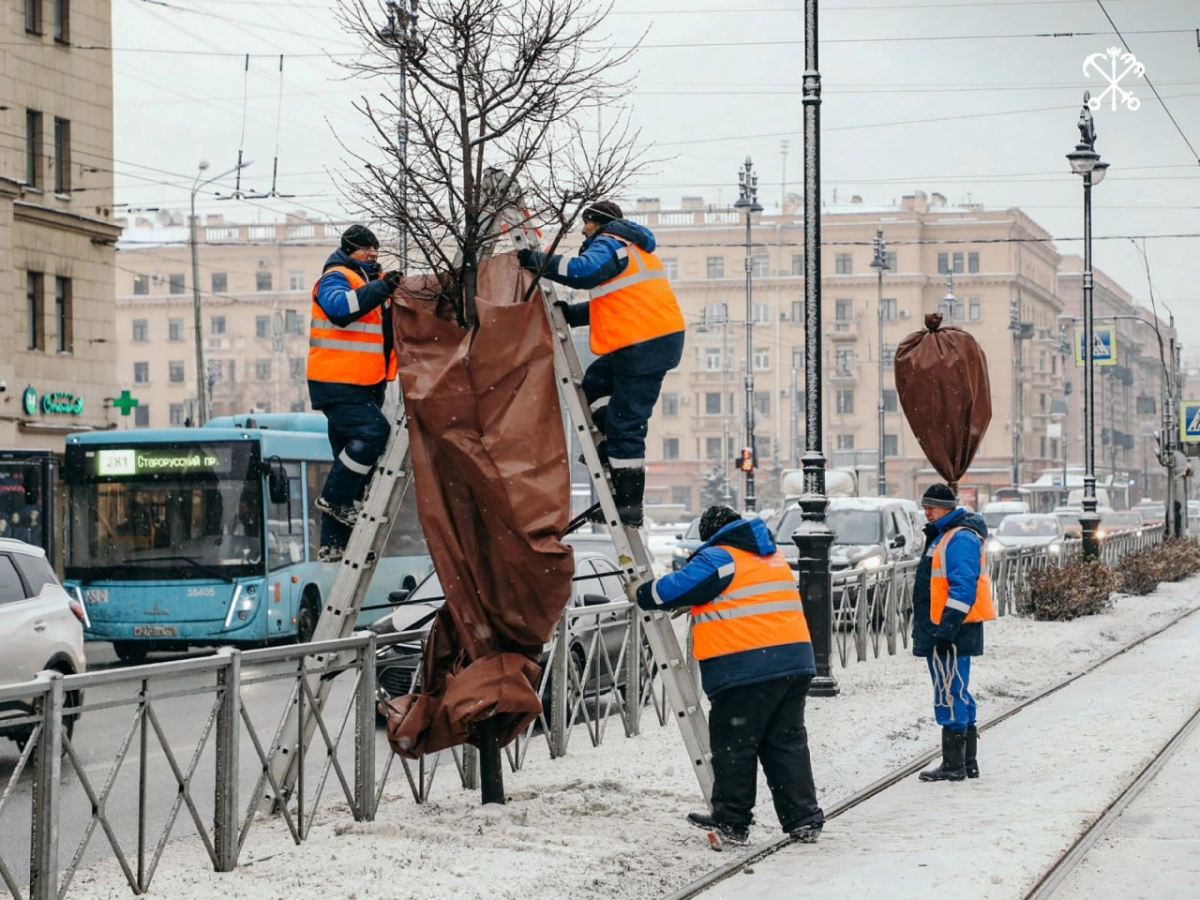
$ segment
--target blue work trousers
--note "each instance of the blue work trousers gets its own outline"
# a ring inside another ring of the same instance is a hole
[[[969,690],[971,657],[954,654],[938,654],[935,650],[927,659],[934,690],[934,710],[937,724],[953,731],[963,731],[976,722],[976,703]]]
[[[360,497],[373,467],[385,448],[390,428],[379,403],[365,392],[363,396],[325,403],[321,409],[328,419],[328,433],[334,461],[321,493],[330,504],[349,504]],[[320,544],[345,547],[351,531],[350,527],[326,515],[322,517]]]

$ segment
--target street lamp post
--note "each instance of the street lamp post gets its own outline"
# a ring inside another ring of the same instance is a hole
[[[878,324],[877,346],[878,366],[878,472],[877,476],[878,488],[877,492],[880,497],[887,497],[886,470],[886,458],[884,452],[885,422],[884,379],[885,373],[884,348],[883,272],[889,269],[886,256],[886,247],[883,237],[883,230],[879,226],[874,241],[874,258],[870,265],[877,270],[877,302]]]
[[[763,212],[763,207],[757,202],[757,177],[753,172],[752,162],[749,155],[739,173],[739,199],[734,203],[735,208],[744,210],[746,217],[746,249],[745,264],[746,286],[746,333],[745,408],[746,446],[750,451],[751,464],[745,467],[745,489],[744,506],[746,511],[754,512],[756,508],[754,473],[753,466],[756,460],[754,426],[754,355],[753,334],[754,314],[752,296],[753,265],[752,248],[752,214]]]
[[[1103,180],[1108,164],[1102,161],[1095,149],[1096,133],[1093,117],[1089,106],[1090,92],[1085,92],[1078,126],[1081,138],[1074,151],[1066,155],[1073,172],[1082,177],[1084,194],[1084,268],[1082,276],[1084,333],[1083,337],[1085,458],[1083,510],[1080,518],[1085,555],[1094,558],[1099,558],[1099,545],[1096,534],[1099,522],[1096,492],[1094,424],[1094,381],[1093,278],[1091,255],[1091,189]]]

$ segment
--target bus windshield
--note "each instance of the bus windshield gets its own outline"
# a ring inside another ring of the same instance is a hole
[[[84,581],[102,579],[218,578],[227,580],[264,571],[263,492],[256,445],[252,443],[192,443],[119,446],[113,447],[68,446],[65,473],[68,482],[67,577]]]

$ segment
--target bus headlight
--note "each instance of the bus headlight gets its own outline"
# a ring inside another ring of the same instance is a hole
[[[245,586],[236,584],[224,624],[224,628],[229,628],[233,622],[235,614],[238,620],[243,621],[247,620],[256,603],[256,596],[257,590],[255,586]]]

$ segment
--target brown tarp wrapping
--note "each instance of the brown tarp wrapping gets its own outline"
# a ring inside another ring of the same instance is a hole
[[[424,662],[423,693],[392,700],[387,736],[395,753],[411,758],[474,740],[472,723],[498,716],[502,744],[512,740],[541,710],[536,688],[540,672],[537,660],[569,598],[573,567],[572,550],[558,539],[568,521],[570,484],[566,439],[553,369],[552,335],[540,291],[522,303],[530,278],[509,254],[485,261],[479,269],[478,329],[465,330],[456,325],[445,301],[433,299],[438,285],[431,279],[405,279],[393,307],[393,323],[410,438],[419,519],[447,599],[435,617]]]
[[[925,317],[926,330],[912,333],[902,341],[896,351],[894,367],[898,398],[911,428],[931,465],[955,489],[971,463],[986,432],[992,416],[990,386],[986,356],[973,336],[958,327],[941,328],[942,314],[934,313]]]

